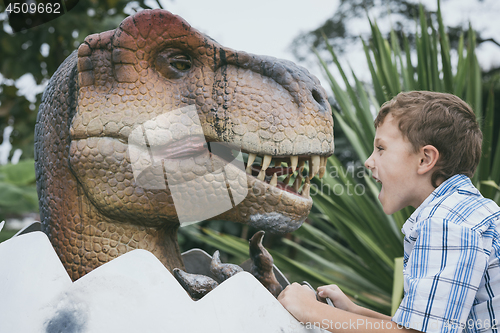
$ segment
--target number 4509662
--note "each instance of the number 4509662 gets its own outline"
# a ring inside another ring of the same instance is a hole
[[[61,14],[61,4],[57,3],[51,4],[53,3],[20,3],[16,2],[14,3],[9,3],[5,11],[9,14],[13,13],[16,14],[22,13],[25,14],[44,14],[42,13],[51,14]]]

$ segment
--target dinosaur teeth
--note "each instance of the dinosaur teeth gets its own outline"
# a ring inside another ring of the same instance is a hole
[[[298,193],[301,185],[302,184],[302,180],[303,178],[301,174],[299,173],[295,180],[295,181],[292,186],[294,190]]]
[[[321,160],[319,172],[318,176],[320,180],[321,179],[322,179],[326,171],[327,156],[321,156]]]
[[[252,165],[255,160],[257,155],[253,153],[249,153],[248,156],[246,171],[246,173],[251,174],[252,172]]]
[[[309,180],[316,176],[321,180],[326,172],[327,156],[311,155],[308,160],[307,157],[299,159],[299,156],[279,157],[274,157],[270,155],[265,155],[261,158],[256,153],[248,153],[246,173],[250,175],[258,170],[257,166],[253,168],[252,167],[255,161],[260,162],[260,170],[256,178],[266,182],[272,186],[277,186],[278,176],[287,175],[282,181],[286,185],[288,185],[291,176],[298,170],[298,174],[292,186],[298,193],[304,179],[302,175],[305,167],[306,161],[309,161],[308,169],[309,171]],[[282,167],[283,162],[289,164]],[[269,167],[277,169],[271,171]],[[265,175],[267,170],[269,176]],[[274,176],[270,176],[271,172]],[[291,171],[287,168],[291,168]]]
[[[275,172],[272,178],[269,183],[272,186],[277,186],[277,184],[278,178],[276,173]]]
[[[310,196],[310,181],[309,177],[306,177],[305,180],[304,186],[303,186],[301,194],[304,198],[309,198]]]
[[[321,157],[318,155],[313,155],[311,156],[310,173],[310,178],[313,178],[318,172],[320,168],[321,164]]]
[[[303,172],[304,167],[305,163],[305,160],[301,160],[299,163],[298,167],[299,173],[299,174]]]
[[[272,156],[270,155],[264,155],[264,157],[262,163],[262,170],[264,170],[265,171],[269,166],[272,160]]]
[[[252,165],[255,160],[257,156],[257,155],[253,153],[249,153],[248,156],[247,164],[250,165]]]
[[[276,167],[280,167],[283,162],[287,163],[287,160],[283,158],[273,158],[275,168]]]
[[[294,173],[296,169],[298,161],[298,156],[290,156],[290,165],[292,169],[292,173]]]

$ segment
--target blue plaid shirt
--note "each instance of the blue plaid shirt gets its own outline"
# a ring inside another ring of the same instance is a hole
[[[424,332],[498,332],[500,321],[500,209],[493,201],[484,198],[465,175],[455,175],[444,182],[419,206],[403,226],[404,240],[404,297],[392,320],[404,326]]]

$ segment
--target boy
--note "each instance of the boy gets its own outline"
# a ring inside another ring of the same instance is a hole
[[[480,160],[482,135],[473,112],[467,104],[454,95],[422,91],[401,93],[392,100],[383,105],[375,121],[376,133],[373,152],[364,165],[371,170],[374,179],[382,184],[379,199],[386,214],[391,214],[407,206],[417,208],[403,226],[404,240],[404,298],[393,318],[353,304],[335,285],[318,287],[318,295],[323,298],[328,297],[333,301],[335,308],[317,301],[313,292],[307,287],[295,283],[287,287],[280,295],[278,299],[289,312],[302,322],[311,323],[333,332],[409,331],[434,332],[496,332],[500,324],[500,209],[493,201],[483,198],[470,181]]]

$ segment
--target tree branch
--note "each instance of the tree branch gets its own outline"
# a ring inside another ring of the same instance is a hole
[[[496,45],[500,47],[500,43],[495,40],[496,39],[490,38],[486,39],[478,38],[478,43],[487,42],[491,42]]]

